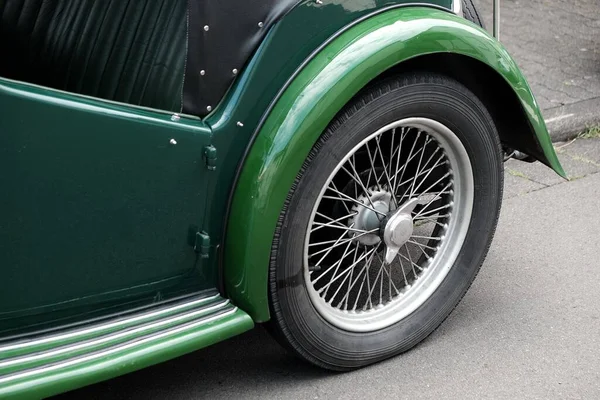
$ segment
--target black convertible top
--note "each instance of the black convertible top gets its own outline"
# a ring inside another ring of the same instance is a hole
[[[253,52],[261,42],[271,26],[297,4],[301,1],[299,0],[189,0],[187,59],[183,95],[183,113],[204,116],[215,107]]]
[[[78,94],[174,112],[182,112],[203,117],[214,109],[274,23],[302,0],[124,0],[114,1],[78,0],[0,0],[0,76]]]

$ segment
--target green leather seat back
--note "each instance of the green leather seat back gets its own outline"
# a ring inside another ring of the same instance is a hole
[[[0,76],[76,93],[132,104],[177,112],[181,112],[187,48],[188,20],[187,0],[0,0]]]

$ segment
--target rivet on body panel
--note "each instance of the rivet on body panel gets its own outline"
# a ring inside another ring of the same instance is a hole
[[[258,27],[260,28],[264,27],[264,23],[262,21],[258,23]]]
[[[171,145],[176,145],[177,143],[177,141],[173,138],[171,138],[169,142]]]
[[[237,124],[237,126],[242,127],[245,125],[240,121],[238,121]]]
[[[173,114],[171,117],[171,121],[178,121],[180,120],[180,116],[177,114]]]
[[[203,31],[209,31],[209,29],[210,29],[208,25],[205,25],[203,29],[205,30]]]
[[[200,73],[201,76],[204,76],[206,74],[205,70],[201,70]]]
[[[212,105],[211,107],[210,105],[206,107],[207,111],[210,111],[208,112],[212,111]]]
[[[237,69],[233,69],[232,72],[234,75],[237,75],[238,71]]]

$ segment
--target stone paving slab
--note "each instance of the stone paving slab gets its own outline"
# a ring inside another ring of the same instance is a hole
[[[549,168],[538,162],[534,163],[527,163],[515,160],[509,160],[505,165],[505,190],[504,199],[514,197],[547,187],[565,183],[566,181]],[[576,180],[600,172],[600,138],[594,139],[577,139],[562,143],[557,143],[555,147],[560,161],[570,180]]]
[[[557,146],[560,153],[563,153],[569,156],[573,159],[579,162],[584,162],[600,168],[600,139],[577,139],[570,145],[563,147]]]
[[[542,184],[532,181],[510,173],[507,171],[504,177],[504,192],[503,198],[507,199],[520,196],[538,190],[545,188],[546,186]]]
[[[501,0],[501,28],[500,39],[515,59],[525,74],[543,110],[600,97],[600,3],[596,0]],[[488,30],[492,31],[492,0],[478,0],[477,3],[481,10]]]

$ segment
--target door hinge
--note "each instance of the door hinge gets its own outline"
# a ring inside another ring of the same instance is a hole
[[[202,231],[203,232],[196,232],[194,246],[194,250],[199,254],[201,258],[208,258],[210,249],[210,236],[206,232]]]
[[[206,163],[207,168],[210,170],[216,170],[217,154],[217,150],[213,145],[209,145],[205,147],[204,151],[204,155]]]

